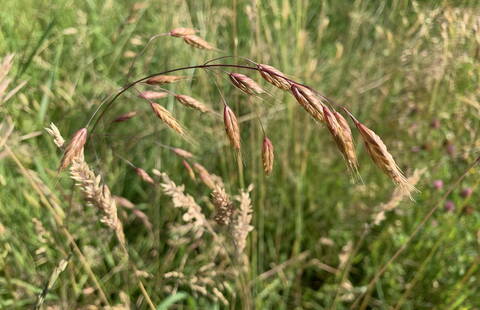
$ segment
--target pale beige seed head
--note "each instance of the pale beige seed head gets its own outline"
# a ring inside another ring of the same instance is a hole
[[[204,184],[212,190],[213,190],[216,188],[216,184],[213,178],[206,168],[200,164],[196,163],[194,163],[194,168],[197,172],[199,174],[200,178]]]
[[[203,39],[195,35],[185,35],[187,36],[183,36],[184,41],[189,45],[196,48],[210,50],[216,50],[216,48],[212,45]]]
[[[195,35],[198,31],[194,29],[190,28],[180,27],[178,28],[173,29],[168,33],[172,36],[177,37],[183,37],[189,35]]]
[[[182,163],[185,168],[186,169],[188,174],[190,178],[194,181],[196,180],[196,177],[194,172],[192,168],[189,163],[186,160],[182,160]]]
[[[390,177],[395,184],[403,191],[411,196],[410,193],[415,190],[414,186],[408,182],[408,181],[401,170],[396,163],[393,157],[380,137],[377,135],[370,129],[355,119],[351,113],[349,113],[356,126],[360,133],[366,148],[370,156],[377,166],[382,169],[386,175]]]
[[[332,135],[337,146],[340,151],[347,162],[348,166],[352,171],[356,171],[357,167],[357,163],[353,141],[350,129],[345,119],[339,113],[335,111],[331,112],[328,107],[324,106],[323,108],[325,120],[327,127]]]
[[[274,159],[274,148],[272,143],[269,138],[265,136],[263,140],[262,147],[262,154],[263,168],[266,175],[272,174],[271,173],[273,169]]]
[[[115,122],[121,122],[126,121],[136,116],[137,114],[137,112],[135,111],[131,111],[126,113],[125,113],[118,116],[112,121]]]
[[[283,73],[277,69],[271,66],[263,64],[257,64],[257,68],[258,68],[261,75],[266,81],[275,86],[278,88],[285,90],[290,90],[291,83],[289,82],[284,73]]]
[[[69,143],[66,148],[59,167],[59,171],[61,171],[70,165],[75,158],[83,154],[83,148],[86,142],[87,138],[87,128],[82,128],[76,132]]]
[[[324,122],[325,119],[323,113],[323,104],[315,93],[309,89],[301,85],[296,84],[292,84],[290,89],[292,94],[300,105],[315,119],[320,122]]]
[[[154,184],[155,183],[153,179],[150,176],[144,169],[140,168],[135,168],[135,173],[144,181],[150,184]]]
[[[234,206],[224,188],[222,187],[216,187],[213,191],[211,195],[211,201],[215,207],[216,213],[213,219],[220,225],[229,225],[232,219],[232,216],[234,212]]]
[[[177,148],[172,148],[171,150],[177,155],[184,158],[192,158],[194,155],[191,153],[183,149]]]
[[[164,92],[148,91],[144,91],[139,94],[139,97],[145,99],[150,100],[159,99],[163,98],[168,97],[168,93]]]
[[[157,85],[168,84],[187,79],[189,77],[185,76],[181,76],[165,75],[159,75],[152,77],[147,80],[146,83],[150,85]]]
[[[186,106],[192,108],[196,109],[202,112],[203,113],[207,112],[211,112],[211,109],[206,106],[206,105],[192,97],[185,95],[176,95],[175,97],[177,101]]]
[[[231,109],[226,105],[224,107],[224,123],[226,132],[231,144],[236,150],[240,150],[240,132],[237,119],[235,115]]]
[[[65,141],[59,130],[54,123],[50,123],[50,127],[46,128],[45,129],[49,135],[50,135],[53,137],[55,145],[59,148],[62,148],[65,142]]]
[[[254,80],[245,75],[238,73],[230,73],[229,76],[230,80],[235,87],[236,87],[245,93],[251,95],[261,94],[266,92],[254,81]]]
[[[156,116],[160,119],[168,126],[172,129],[179,133],[179,134],[184,135],[185,133],[184,129],[182,127],[178,122],[171,114],[170,112],[160,105],[155,103],[150,102],[150,105]]]

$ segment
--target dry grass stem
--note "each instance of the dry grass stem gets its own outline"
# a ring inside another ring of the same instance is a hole
[[[266,175],[270,175],[273,169],[274,159],[274,148],[272,143],[269,138],[265,136],[263,140],[262,147],[262,156],[263,168]]]
[[[162,106],[156,103],[150,102],[150,105],[156,116],[172,129],[182,135],[185,135],[185,132],[183,128],[178,122],[172,115],[171,113]]]
[[[76,132],[72,138],[69,144],[67,145],[63,156],[58,170],[61,171],[70,165],[74,159],[80,155],[83,155],[83,148],[86,142],[87,138],[87,128],[82,128]]]
[[[324,122],[323,107],[324,105],[315,93],[309,89],[303,86],[296,84],[292,84],[290,89],[293,95],[299,104],[315,119],[320,122]]]
[[[185,42],[186,43],[196,48],[210,50],[216,50],[216,48],[212,45],[203,39],[195,35],[184,35],[186,36],[182,36]]]
[[[58,148],[62,148],[65,142],[65,141],[61,134],[59,130],[54,123],[50,123],[50,127],[46,128],[45,129],[50,136],[52,136],[55,144]]]
[[[207,112],[211,112],[211,109],[201,102],[196,99],[186,95],[177,95],[174,97],[178,100],[177,101],[186,106],[192,108],[196,109],[204,113]]]
[[[125,113],[116,117],[113,121],[114,122],[121,122],[126,121],[136,116],[137,114],[137,112],[135,111],[131,111],[126,113]]]
[[[236,150],[240,150],[240,132],[237,119],[235,115],[231,109],[226,105],[224,107],[224,120],[225,128],[226,132],[231,144]]]
[[[254,80],[247,76],[239,73],[230,73],[229,76],[230,80],[234,86],[241,90],[243,92],[250,95],[253,95],[265,93],[265,92]]]
[[[187,79],[189,77],[185,76],[181,76],[165,75],[157,75],[147,80],[146,83],[152,85],[157,85],[168,84]]]
[[[257,64],[257,68],[261,71],[259,71],[261,75],[266,81],[275,86],[278,88],[285,90],[290,90],[291,84],[286,77],[284,73],[283,73],[277,69],[271,66],[263,64]]]
[[[80,188],[84,195],[89,205],[96,207],[103,215],[100,221],[108,225],[113,230],[115,231],[117,238],[124,249],[125,247],[125,238],[122,224],[118,218],[116,202],[112,196],[109,188],[106,184],[102,184],[101,176],[96,176],[85,161],[82,155],[73,160],[72,165],[70,169],[71,177]]]

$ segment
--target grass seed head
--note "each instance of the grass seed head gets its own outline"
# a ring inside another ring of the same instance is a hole
[[[284,73],[283,73],[277,69],[271,66],[263,64],[257,64],[257,68],[258,68],[261,75],[266,81],[275,86],[278,88],[285,90],[290,90],[291,84],[286,77]]]
[[[53,137],[55,145],[59,148],[62,148],[65,142],[65,141],[61,134],[59,130],[54,123],[50,123],[50,127],[46,128],[45,129],[49,135],[50,135]]]
[[[192,108],[196,109],[202,112],[203,113],[207,112],[211,112],[211,109],[206,106],[206,105],[194,98],[186,95],[176,95],[175,97],[177,101],[186,106]]]
[[[182,163],[186,170],[187,170],[187,174],[188,173],[190,178],[194,181],[196,180],[195,174],[192,168],[189,163],[185,160],[182,160]]]
[[[234,211],[234,206],[224,188],[222,187],[216,187],[213,191],[211,195],[211,201],[215,207],[216,213],[213,219],[220,225],[230,225]]]
[[[135,168],[135,173],[144,181],[150,184],[154,184],[155,183],[153,179],[150,176],[144,169],[140,168]]]
[[[179,133],[179,134],[184,135],[185,133],[184,129],[172,115],[171,113],[162,106],[156,103],[149,102],[152,109],[156,116],[160,119],[168,126],[172,129]]]
[[[301,85],[297,84],[292,84],[290,89],[293,95],[299,104],[315,119],[320,122],[324,122],[325,119],[323,113],[323,104],[313,91]]]
[[[274,157],[274,148],[272,143],[269,138],[265,136],[263,140],[262,149],[262,154],[263,168],[266,175],[272,174],[271,173],[273,169]]]
[[[187,79],[189,77],[185,76],[181,76],[165,75],[159,75],[152,77],[147,80],[146,83],[150,85],[157,85],[168,84]]]
[[[261,94],[266,92],[254,81],[254,80],[245,75],[238,73],[230,73],[229,76],[230,80],[235,87],[236,87],[245,93],[251,95]]]
[[[194,168],[197,172],[199,174],[200,178],[205,185],[212,190],[213,190],[217,187],[215,181],[212,176],[205,167],[200,164],[196,163],[194,163]]]
[[[139,97],[145,99],[150,100],[159,99],[163,98],[168,97],[168,93],[164,92],[148,91],[144,91],[139,94]]]
[[[194,155],[191,153],[183,149],[177,148],[172,148],[171,150],[177,155],[184,158],[189,159],[187,158],[192,158]]]
[[[135,111],[131,111],[120,115],[113,120],[113,122],[121,122],[126,121],[136,116],[137,114],[137,112]]]
[[[60,164],[59,171],[61,171],[70,165],[75,158],[83,154],[83,148],[86,142],[87,138],[87,128],[82,128],[76,132],[69,143],[66,148]]]
[[[226,105],[224,107],[224,120],[225,128],[226,132],[231,144],[236,150],[240,150],[240,132],[237,119],[233,111]]]
[[[183,37],[184,41],[189,45],[196,48],[210,50],[216,50],[216,48],[212,45],[203,39],[195,35],[186,35],[184,36]]]
[[[182,37],[190,35],[195,35],[198,31],[194,29],[190,28],[179,27],[179,28],[172,29],[169,33],[171,36],[178,37]]]

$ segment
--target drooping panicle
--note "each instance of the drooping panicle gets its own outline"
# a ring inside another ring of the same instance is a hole
[[[266,92],[254,81],[254,80],[247,76],[239,73],[229,73],[229,77],[232,84],[243,92],[250,95],[256,95],[261,94]]]
[[[233,111],[225,104],[224,109],[224,123],[226,132],[231,144],[236,150],[240,150],[240,132],[237,119]]]
[[[323,108],[323,104],[316,94],[312,91],[304,86],[297,84],[292,84],[290,89],[297,102],[315,119],[320,122],[324,122]]]
[[[277,69],[271,66],[263,64],[257,64],[257,68],[258,68],[261,75],[266,81],[275,86],[278,88],[285,90],[290,90],[291,84],[287,78],[286,78],[285,74],[280,71]]]
[[[198,100],[192,97],[185,95],[176,95],[175,97],[177,101],[186,106],[198,110],[203,113],[207,112],[211,112],[211,109],[204,104]]]
[[[171,113],[162,106],[156,103],[150,102],[150,105],[153,111],[157,117],[161,120],[168,126],[180,134],[184,136],[185,132],[183,128],[178,122],[172,115]]]
[[[270,139],[269,138],[265,136],[263,140],[262,147],[262,154],[263,168],[266,175],[270,175],[273,169],[274,157],[274,148],[272,143]]]
[[[87,139],[87,128],[82,128],[76,132],[69,143],[66,148],[59,167],[59,171],[61,171],[70,165],[75,158],[83,154],[83,149]]]

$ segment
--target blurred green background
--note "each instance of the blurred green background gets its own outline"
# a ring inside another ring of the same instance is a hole
[[[479,1],[255,0],[181,1],[3,0],[0,11],[0,58],[15,53],[6,93],[26,82],[12,97],[0,97],[0,309],[31,309],[58,263],[73,253],[61,229],[67,228],[84,254],[111,306],[117,309],[148,309],[110,231],[98,221],[97,212],[85,204],[67,173],[56,174],[61,154],[44,130],[53,121],[66,138],[85,125],[103,99],[125,85],[130,64],[152,36],[179,27],[191,27],[221,51],[196,50],[178,38],[162,37],[154,41],[135,64],[131,79],[177,67],[199,64],[224,55],[240,56],[273,66],[351,110],[366,125],[380,135],[407,176],[419,175],[415,200],[393,198],[394,184],[373,164],[354,130],[363,182],[353,182],[326,127],[315,122],[289,95],[263,82],[258,74],[244,72],[266,87],[271,95],[251,99],[232,87],[219,70],[217,77],[201,70],[184,72],[193,78],[167,87],[174,92],[194,96],[221,113],[221,92],[239,118],[242,142],[243,177],[238,169],[236,153],[230,147],[220,118],[186,109],[170,98],[160,101],[188,130],[194,143],[182,139],[157,120],[135,92],[126,92],[104,116],[84,151],[88,162],[110,187],[113,194],[129,199],[153,224],[150,230],[131,209],[120,210],[132,260],[141,271],[145,287],[158,309],[478,309],[480,302],[480,224],[478,167],[467,170],[479,155],[480,5]],[[182,223],[182,214],[157,187],[142,182],[124,159],[149,172],[154,168],[165,172],[200,203],[207,218],[213,217],[208,188],[189,179],[181,161],[164,145],[184,148],[196,155],[195,160],[222,179],[232,196],[252,183],[253,222],[246,251],[248,262],[242,287],[231,275],[212,275],[206,295],[192,288],[192,276],[200,277],[202,265],[216,261],[207,243],[192,250],[191,242],[181,243],[170,230],[172,225]],[[98,292],[75,253],[46,296],[45,309],[101,309]],[[272,176],[264,177],[261,160],[262,125],[275,147],[275,166]],[[54,202],[65,214],[64,227],[57,226],[46,201]],[[139,115],[126,123],[110,123],[118,114],[137,110]],[[180,270],[191,279],[183,282],[165,278],[165,273]],[[212,291],[219,287],[229,304],[225,306]],[[384,207],[393,206],[376,225],[375,218]],[[246,64],[241,58],[228,59],[223,62]],[[418,226],[434,207],[436,211],[422,226]]]

